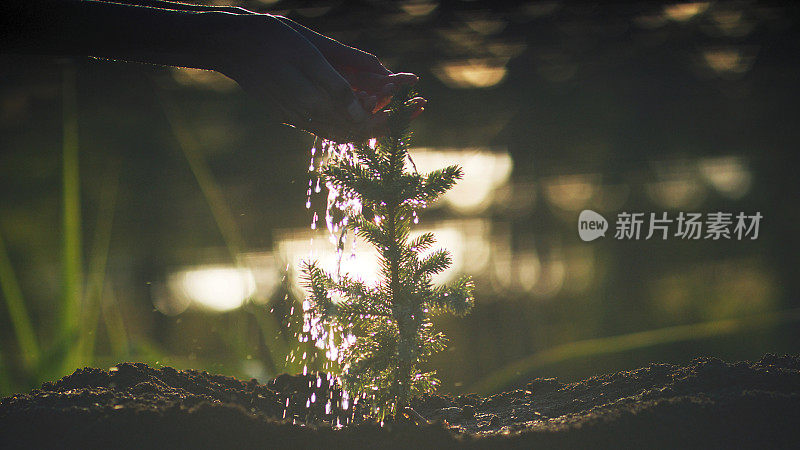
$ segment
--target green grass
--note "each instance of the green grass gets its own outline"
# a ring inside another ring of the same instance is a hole
[[[204,159],[199,143],[184,122],[184,118],[174,99],[170,97],[168,93],[161,91],[159,97],[166,117],[179,149],[185,157],[207,203],[234,265],[240,266],[240,256],[245,244],[233,215],[230,210],[220,187]],[[258,327],[260,328],[266,355],[266,364],[275,366],[276,371],[284,369],[284,357],[287,353],[288,343],[283,338],[271,339],[267,337],[278,335],[279,323],[270,315],[254,313]],[[232,342],[238,344],[231,348],[243,357],[250,353],[245,344],[246,327],[236,326],[235,331],[239,335],[232,338]]]
[[[100,198],[95,234],[89,261],[89,269],[82,320],[79,352],[82,361],[92,361],[97,329],[106,287],[106,267],[109,251],[117,193],[119,173],[118,167],[115,163],[113,168],[106,170],[103,184],[104,188]],[[115,334],[119,331],[108,330]],[[124,332],[124,327],[119,330]]]
[[[51,380],[72,372],[78,367],[135,359],[156,363],[171,360],[155,344],[146,339],[131,340],[126,330],[125,314],[106,275],[117,197],[119,166],[112,162],[105,172],[90,249],[85,262],[83,251],[85,232],[82,215],[78,97],[75,66],[65,65],[62,76],[61,211],[60,260],[61,264],[60,297],[52,311],[54,321],[43,320],[41,324],[55,325],[53,330],[37,330],[26,307],[25,299],[3,237],[0,232],[0,290],[13,329],[14,347],[20,353],[19,361],[6,348],[0,358],[0,392],[9,393],[29,389],[46,380]],[[239,265],[239,256],[244,248],[244,242],[223,194],[204,158],[194,135],[184,124],[183,118],[175,103],[167,99],[162,101],[167,119],[180,150],[185,157],[235,264]],[[272,375],[297,365],[284,360],[291,344],[280,332],[280,324],[274,317],[254,305],[247,306],[231,315],[230,328],[226,334],[234,357],[242,360],[253,351],[247,337],[248,327],[240,326],[252,316],[260,334],[263,362]],[[107,335],[109,352],[101,357],[94,352],[99,331]],[[47,342],[40,341],[40,336],[49,338]]]
[[[4,241],[0,234],[0,287],[13,329],[22,364],[21,371],[22,380],[15,380],[6,368],[11,362],[3,355],[0,385],[3,391],[28,388],[43,381],[71,373],[76,367],[93,363],[95,335],[101,311],[105,284],[105,272],[112,227],[118,171],[110,170],[106,172],[105,188],[101,197],[91,255],[88,284],[84,283],[80,174],[79,167],[78,112],[75,68],[66,65],[63,72],[62,97],[62,179],[61,290],[60,303],[54,311],[58,318],[53,340],[45,345],[39,342]],[[107,330],[114,350],[127,348],[120,317]]]
[[[0,395],[4,396],[10,394],[14,392],[13,387],[13,382],[9,374],[8,368],[2,353],[0,351]]]
[[[668,327],[622,335],[577,341],[557,346],[533,354],[509,364],[492,372],[471,386],[467,391],[485,395],[496,392],[537,369],[568,360],[591,357],[606,354],[616,353],[676,342],[698,340],[744,332],[749,330],[773,327],[783,323],[800,321],[800,309],[787,310],[737,318]]]
[[[108,337],[111,354],[118,358],[126,359],[131,353],[131,344],[128,337],[123,317],[118,300],[112,295],[113,289],[110,283],[106,283],[107,287],[101,307],[102,318],[106,333]]]
[[[23,363],[27,369],[35,367],[39,362],[40,350],[18,281],[12,265],[1,232],[0,235],[0,285],[12,325],[17,343],[22,356]]]
[[[63,94],[62,185],[62,200],[63,204],[62,229],[62,295],[59,339],[73,342],[77,339],[81,324],[80,322],[83,293],[82,242],[78,130],[78,113],[75,68],[68,66],[64,68],[63,85]],[[78,346],[68,344],[61,371],[68,371],[79,363],[80,355]]]

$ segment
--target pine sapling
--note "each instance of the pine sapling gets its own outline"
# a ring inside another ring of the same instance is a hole
[[[376,141],[355,143],[349,155],[330,158],[320,169],[320,178],[337,195],[361,204],[361,208],[346,209],[346,228],[375,247],[380,261],[380,278],[374,286],[346,274],[328,273],[315,262],[304,264],[303,281],[308,295],[306,307],[321,323],[338,331],[336,358],[341,366],[341,378],[348,391],[371,399],[372,408],[380,417],[402,413],[413,395],[432,391],[438,383],[434,371],[425,371],[422,366],[431,355],[445,349],[446,337],[432,328],[431,315],[445,312],[463,316],[473,307],[473,282],[469,276],[447,285],[435,286],[431,277],[451,266],[451,255],[444,249],[431,250],[436,240],[431,232],[411,239],[409,235],[416,213],[447,191],[463,176],[461,168],[454,165],[425,174],[409,169],[409,122],[413,109],[408,92],[397,96],[389,106],[388,134]]]

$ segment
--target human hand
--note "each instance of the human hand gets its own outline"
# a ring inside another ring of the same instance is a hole
[[[400,73],[394,74],[387,69],[376,56],[352,47],[345,45],[282,16],[274,16],[308,39],[321,52],[326,59],[350,84],[353,90],[366,106],[372,105],[368,110],[374,112],[386,106],[401,85],[412,85],[418,81],[418,76],[408,73]]]
[[[258,14],[248,15],[224,15],[236,24],[227,35],[216,66],[219,71],[238,82],[242,88],[260,100],[275,119],[325,138],[343,142],[366,139],[385,133],[387,114],[383,109],[401,85],[416,83],[416,75],[403,73],[393,74],[384,67],[375,56],[340,43],[282,17]],[[422,112],[426,100],[416,97],[412,102],[417,108],[414,118]]]

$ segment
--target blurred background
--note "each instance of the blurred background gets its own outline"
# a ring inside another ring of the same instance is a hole
[[[447,392],[497,392],[538,376],[575,380],[607,371],[632,369],[651,361],[680,363],[707,354],[733,360],[800,351],[800,308],[798,262],[797,150],[800,91],[799,8],[749,2],[641,3],[447,1],[225,1],[263,12],[283,14],[322,33],[375,54],[392,70],[419,73],[419,89],[430,102],[415,124],[415,161],[421,171],[458,162],[467,175],[450,194],[422,213],[419,230],[431,230],[454,255],[454,266],[443,278],[469,273],[477,280],[476,307],[468,318],[438,318],[436,322],[450,338],[449,348],[432,360]],[[1,56],[0,67],[0,387],[3,395],[27,389],[85,366],[108,367],[120,361],[139,361],[265,380],[280,373],[301,371],[297,307],[303,298],[296,279],[299,261],[310,254],[332,262],[326,232],[309,228],[314,213],[325,216],[325,188],[306,206],[312,136],[274,123],[228,79],[211,72],[99,61],[56,61],[44,58]],[[577,216],[583,208],[598,211],[613,222],[618,212],[760,212],[763,216],[758,240],[615,240],[611,236],[587,243],[577,237]],[[368,272],[369,262],[351,267]]]

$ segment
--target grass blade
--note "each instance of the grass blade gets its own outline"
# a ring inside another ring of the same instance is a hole
[[[95,232],[89,263],[89,271],[82,318],[80,346],[80,358],[87,363],[92,361],[94,352],[95,336],[103,298],[107,262],[114,216],[118,183],[118,169],[115,164],[114,167],[105,171],[104,188],[100,199]]]
[[[119,301],[114,295],[113,287],[110,282],[106,283],[106,292],[103,296],[103,301],[101,305],[102,311],[102,315],[111,350],[112,355],[121,361],[127,359],[131,352],[131,348],[124,322]]]
[[[74,337],[79,328],[83,286],[81,228],[81,213],[78,136],[78,117],[75,67],[66,66],[63,73],[63,117],[63,139],[62,144],[63,164],[62,169],[63,185],[62,276],[61,332],[59,339]],[[78,362],[78,349],[71,346],[64,360],[62,369],[69,372]]]
[[[161,103],[173,134],[181,151],[185,157],[208,204],[214,219],[235,265],[240,267],[240,255],[245,246],[237,225],[219,186],[204,159],[197,141],[184,122],[181,114],[174,101],[168,97],[166,93],[161,94]],[[285,342],[279,343],[265,338],[266,351],[270,361],[280,361],[285,354]],[[258,316],[257,320],[262,330],[278,330],[279,325],[272,316]]]
[[[0,285],[18,345],[21,352],[23,362],[27,368],[33,368],[38,362],[40,352],[35,334],[24,301],[22,293],[20,288],[3,239],[0,233]]]
[[[800,321],[800,308],[757,315],[685,325],[674,326],[622,335],[583,340],[556,346],[533,354],[509,364],[491,373],[470,387],[468,392],[474,392],[484,395],[498,391],[517,379],[526,375],[538,368],[563,361],[605,354],[616,353],[670,343],[697,340],[732,334],[754,329],[767,328],[783,323]]]

